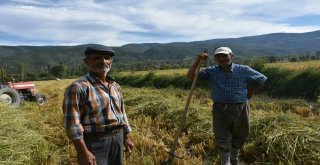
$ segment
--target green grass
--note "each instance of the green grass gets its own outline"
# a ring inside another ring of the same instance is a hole
[[[320,60],[315,60],[313,61],[309,61],[289,62],[282,62],[268,63],[265,65],[267,69],[268,68],[275,68],[292,71],[297,72],[301,72],[310,69],[315,69],[319,70],[320,68]],[[188,69],[166,69],[164,70],[159,70],[139,71],[124,71],[119,73],[121,77],[122,76],[128,76],[132,75],[139,76],[144,76],[151,72],[158,76],[177,76],[186,75],[188,71]]]
[[[41,125],[36,121],[30,120],[27,110],[22,108],[18,109],[14,109],[10,107],[4,105],[0,105],[0,114],[1,118],[0,127],[1,127],[0,132],[0,164],[6,165],[19,164],[23,165],[28,164],[32,164],[36,161],[36,164],[45,164],[51,161],[50,150],[49,151],[50,146],[49,142],[45,139],[45,135],[41,130]]]
[[[292,71],[299,72],[304,71],[310,69],[315,69],[319,70],[320,68],[320,60],[316,60],[312,61],[308,61],[290,62],[285,62],[269,63],[265,66],[268,68],[278,68]]]
[[[307,62],[287,63],[282,66],[282,63],[266,64],[267,65],[262,64],[257,66],[252,66],[257,70],[267,76],[268,78],[263,89],[263,92],[273,97],[282,98],[301,98],[316,101],[320,95],[320,73],[317,68],[320,62],[316,61],[309,61]],[[147,71],[127,72],[113,73],[113,75],[118,82],[123,85],[127,85],[133,87],[149,87],[162,88],[173,87],[185,89],[189,89],[192,82],[186,78],[187,69],[171,69],[169,70]],[[208,89],[209,85],[207,80],[199,80],[196,85],[201,88]],[[302,65],[305,69],[292,69],[301,67]],[[291,66],[291,70],[289,67],[287,66]]]
[[[149,74],[151,72],[152,72],[156,75],[167,76],[173,76],[182,75],[186,75],[188,71],[188,69],[166,69],[164,70],[158,70],[152,71],[154,70],[148,71],[126,71],[120,72],[121,77],[122,76],[135,75],[139,76],[144,75],[142,76]]]

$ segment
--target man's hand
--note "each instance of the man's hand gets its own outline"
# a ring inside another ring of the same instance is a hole
[[[247,98],[250,99],[251,99],[254,94],[254,91],[252,90],[248,90]]]
[[[263,83],[259,83],[254,85],[248,89],[247,98],[249,99],[253,98],[252,97],[256,92],[257,91],[265,84]]]
[[[96,159],[94,155],[89,151],[88,151],[84,153],[81,153],[83,152],[77,153],[77,160],[79,164],[80,165],[96,165]]]
[[[208,53],[204,53],[206,52],[199,54],[196,59],[192,66],[190,67],[187,74],[187,78],[192,81],[194,79],[195,75],[195,73],[196,69],[200,62],[200,60],[202,61],[207,59],[208,57]]]
[[[124,134],[124,142],[123,142],[125,147],[125,151],[131,153],[132,148],[133,150],[134,145],[130,137],[129,136],[128,132],[127,134]]]
[[[202,53],[197,56],[197,57],[200,61],[200,59],[205,60],[207,60],[208,56],[208,53]]]
[[[88,150],[83,139],[75,139],[71,141],[74,145],[77,152],[77,160],[79,164],[80,165],[96,165],[96,159],[94,155]]]

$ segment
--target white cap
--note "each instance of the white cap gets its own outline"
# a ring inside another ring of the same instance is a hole
[[[216,55],[217,54],[228,54],[232,53],[232,50],[228,47],[220,47],[216,49],[214,54]]]

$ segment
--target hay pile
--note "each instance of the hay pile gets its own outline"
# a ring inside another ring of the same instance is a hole
[[[245,163],[254,164],[317,164],[320,160],[320,131],[319,118],[315,114],[307,116],[296,112],[308,109],[308,104],[301,100],[298,104],[296,100],[289,100],[284,103],[278,102],[271,102],[252,100],[250,104],[251,132],[249,137],[241,153],[241,158]],[[164,151],[169,149],[175,135],[176,129],[180,120],[178,118],[182,113],[188,92],[171,88],[158,90],[150,88],[125,88],[126,93],[125,95],[129,117],[133,123],[134,129],[133,135],[138,139],[144,139],[137,147],[139,155],[135,155],[142,161],[146,159],[148,163],[154,164],[164,161],[167,157]],[[183,136],[179,142],[178,152],[187,156],[182,160],[175,159],[175,164],[217,164],[219,161],[212,132],[212,128],[211,107],[206,104],[207,95],[201,95],[200,91],[196,91],[189,110],[186,126]],[[310,109],[310,113],[314,110]]]
[[[25,111],[18,109],[14,109],[11,107],[0,104],[0,114],[1,118],[0,127],[0,164],[4,165],[21,164],[34,164],[35,162],[38,164],[46,164],[50,158],[49,155],[49,144],[40,133],[33,128],[40,126],[36,123],[29,120],[26,115]]]
[[[320,123],[319,110],[303,101],[291,100],[283,102],[262,98],[262,100],[250,100],[251,133],[241,153],[241,157],[244,162],[250,164],[318,164],[320,160]],[[67,139],[62,126],[62,116],[61,103],[63,90],[70,81],[66,82],[62,81],[48,81],[43,86],[50,98],[49,103],[41,109],[34,104],[25,104],[19,110],[4,106],[0,106],[1,119],[0,124],[0,164],[72,164],[76,162],[74,149]],[[133,130],[131,135],[136,147],[133,152],[125,155],[125,164],[139,164],[146,165],[163,163],[168,156],[166,152],[172,143],[180,121],[179,117],[184,109],[188,91],[171,87],[163,89],[147,88],[134,88],[122,86],[129,120]],[[194,93],[194,98],[190,105],[186,126],[178,143],[177,153],[185,156],[183,160],[175,159],[174,164],[182,165],[197,164],[219,164],[219,157],[216,150],[212,130],[211,104],[208,91],[197,89]]]
[[[251,123],[251,133],[246,145],[245,144],[243,155],[247,163],[261,163],[284,164],[316,164],[320,162],[320,127],[319,123],[302,117],[296,114],[274,113],[267,114],[263,113],[259,115],[255,115],[256,117]]]

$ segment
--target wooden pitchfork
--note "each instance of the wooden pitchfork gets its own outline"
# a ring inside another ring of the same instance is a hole
[[[174,157],[176,157],[180,159],[181,159],[185,156],[180,156],[176,155],[175,151],[176,151],[178,140],[179,139],[181,135],[182,129],[185,125],[187,112],[188,112],[189,106],[192,96],[197,80],[200,68],[202,64],[203,60],[201,57],[200,60],[196,68],[195,73],[195,75],[192,84],[184,110],[180,120],[180,124],[176,133],[174,141],[169,152],[168,150],[167,152],[169,155],[169,156],[166,161],[166,163],[167,165],[171,165],[172,161],[173,161]],[[208,52],[206,48],[203,52],[203,53],[207,53]]]

